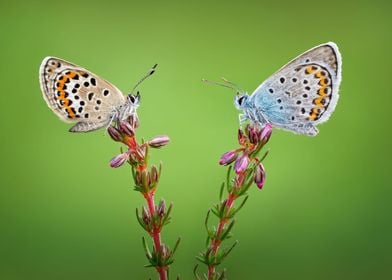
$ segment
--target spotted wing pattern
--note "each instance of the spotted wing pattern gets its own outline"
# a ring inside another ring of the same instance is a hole
[[[309,50],[283,67],[259,86],[251,96],[252,102],[257,110],[270,122],[277,127],[285,129],[301,134],[316,135],[318,132],[316,125],[321,123],[327,121],[336,106],[339,96],[338,91],[341,78],[341,60],[339,52],[334,43],[328,43]]]
[[[125,103],[125,98],[118,88],[85,69],[64,60],[52,57],[48,57],[43,60],[40,69],[40,83],[44,98],[51,109],[65,122],[79,122],[79,125],[74,128],[81,127],[87,131],[99,128],[110,122],[111,114],[120,106]]]

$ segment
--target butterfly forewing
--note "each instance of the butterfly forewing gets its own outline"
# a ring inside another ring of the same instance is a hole
[[[64,60],[52,57],[48,57],[43,60],[40,69],[40,82],[44,98],[49,106],[63,121],[70,122],[78,122],[95,124],[108,123],[113,112],[116,108],[125,102],[125,98],[119,89],[113,85],[87,70]]]

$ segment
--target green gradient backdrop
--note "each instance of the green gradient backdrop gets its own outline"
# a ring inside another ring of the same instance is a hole
[[[75,135],[67,132],[69,126],[59,121],[42,99],[38,81],[38,67],[44,56],[54,55],[81,65],[107,79],[126,93],[154,62],[159,64],[157,73],[141,87],[143,98],[139,113],[142,123],[139,134],[147,138],[159,134],[168,134],[173,141],[167,148],[153,152],[152,159],[164,161],[164,172],[157,195],[175,203],[172,223],[164,230],[163,239],[172,245],[177,236],[184,238],[172,269],[173,276],[179,273],[183,279],[191,279],[196,254],[203,248],[205,237],[203,222],[207,208],[217,201],[219,187],[226,170],[217,165],[219,155],[236,146],[237,112],[232,104],[233,94],[226,89],[202,84],[201,78],[219,79],[222,75],[250,91],[291,58],[320,43],[335,40],[343,54],[343,79],[339,104],[331,120],[321,127],[319,137],[310,138],[276,130],[269,145],[270,155],[265,162],[268,177],[264,191],[251,188],[249,202],[238,216],[234,238],[241,241],[224,264],[231,279],[391,279],[391,239],[390,118],[391,6],[384,1],[221,1],[107,1],[0,1],[1,142],[0,211],[1,219],[0,242],[0,279],[145,279],[156,276],[153,270],[142,268],[146,262],[141,243],[143,233],[134,216],[134,209],[143,202],[139,194],[131,190],[130,176],[126,168],[108,169],[108,161],[120,148],[102,132]]]

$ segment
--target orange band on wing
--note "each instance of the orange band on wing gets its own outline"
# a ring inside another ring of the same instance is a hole
[[[70,79],[76,78],[75,77],[79,74],[73,71],[68,71],[59,78],[56,83],[57,84],[56,90],[60,92],[60,95],[56,98],[62,101],[61,109],[62,108],[66,109],[67,112],[69,117],[73,119],[77,117],[75,113],[69,105],[69,99],[66,97],[65,86],[66,83],[69,83]]]

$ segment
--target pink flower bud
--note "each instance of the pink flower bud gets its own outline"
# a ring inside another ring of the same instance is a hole
[[[126,121],[124,121],[119,124],[119,126],[121,131],[126,135],[130,137],[134,136],[134,129],[130,123]]]
[[[264,127],[261,133],[261,137],[260,135],[261,141],[264,145],[265,144],[268,142],[272,133],[272,125],[269,123],[267,123]]]
[[[254,177],[254,181],[259,189],[262,189],[265,182],[265,170],[262,164],[263,163],[259,163],[256,168]]]
[[[246,141],[246,138],[243,133],[241,129],[239,129],[238,132],[238,141],[240,145],[244,145]]]
[[[227,152],[221,156],[219,163],[221,165],[228,165],[235,161],[236,160],[238,156],[238,152],[235,150]]]
[[[164,244],[161,245],[161,250],[162,258],[164,259],[168,259],[171,255],[171,254],[170,250],[168,246]]]
[[[160,135],[162,136],[158,136],[149,141],[148,144],[149,146],[155,148],[159,148],[168,144],[170,140],[170,138],[169,137],[165,135]]]
[[[248,127],[248,135],[249,141],[253,144],[258,144],[260,140],[259,136],[260,134],[259,128],[257,126],[253,126],[253,125]]]
[[[247,154],[245,153],[244,153],[236,160],[235,164],[234,169],[237,174],[243,173],[247,168],[250,162],[250,160]]]
[[[159,173],[156,167],[154,166],[152,166],[151,169],[150,174],[151,172],[151,179],[153,184],[157,183],[159,179]]]
[[[142,219],[146,226],[148,226],[150,224],[151,220],[150,214],[147,209],[147,208],[143,206],[142,211]]]
[[[122,137],[120,133],[115,127],[109,126],[107,130],[109,135],[113,140],[118,142],[122,141]]]
[[[114,157],[110,162],[110,166],[114,168],[117,168],[121,166],[128,160],[129,156],[128,152],[121,154]]]
[[[166,207],[165,201],[162,199],[159,204],[156,208],[156,211],[159,216],[162,217],[165,215]]]
[[[129,122],[131,126],[132,126],[134,130],[139,127],[140,121],[139,123],[139,119],[136,113],[134,114],[132,114],[129,118]]]

